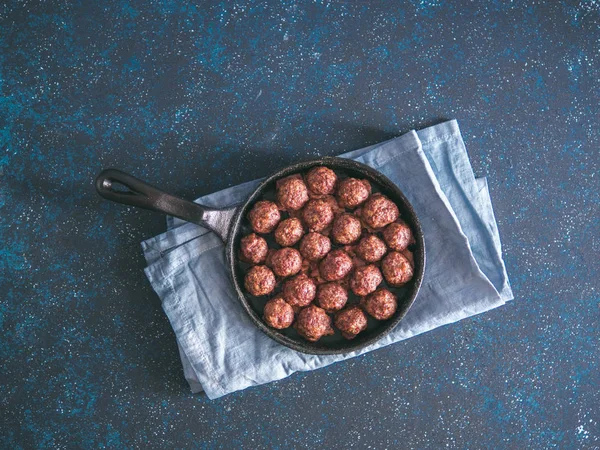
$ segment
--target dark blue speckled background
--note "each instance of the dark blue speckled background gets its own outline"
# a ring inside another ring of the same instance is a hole
[[[357,2],[216,3],[189,7],[174,1],[109,1],[7,1],[0,8],[0,448],[42,448],[444,448],[600,448],[599,290],[600,218],[600,1],[540,2]],[[145,276],[139,242],[165,230],[164,217],[100,200],[91,183],[100,169],[116,165],[181,196],[194,197],[267,174],[293,161],[318,155],[334,155],[448,118],[458,118],[476,173],[488,177],[516,301],[496,310],[342,364],[213,400],[190,394],[183,378],[173,333]]]

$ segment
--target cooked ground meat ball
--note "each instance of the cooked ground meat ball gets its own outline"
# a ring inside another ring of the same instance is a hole
[[[367,328],[367,318],[365,314],[359,306],[351,306],[336,313],[334,322],[336,327],[341,331],[343,336],[347,339],[352,339]]]
[[[325,201],[331,206],[332,210],[334,213],[334,215],[343,212],[343,208],[340,208],[334,195],[326,195],[321,197],[320,198]]]
[[[240,245],[241,253],[241,259],[251,264],[259,264],[265,261],[268,250],[268,246],[266,240],[254,233],[251,233],[241,239]]]
[[[391,292],[385,288],[381,288],[364,298],[361,302],[366,312],[376,319],[381,320],[386,320],[393,316],[397,309],[397,297]]]
[[[337,181],[337,177],[334,171],[324,166],[313,167],[307,174],[306,179],[307,187],[314,193],[324,195],[333,193]]]
[[[332,236],[335,242],[340,244],[347,245],[352,243],[359,239],[362,231],[362,226],[360,220],[352,214],[343,213],[334,220],[332,230]]]
[[[248,218],[252,228],[257,233],[264,234],[272,232],[280,221],[280,213],[276,204],[270,201],[258,201],[249,213]]]
[[[412,240],[412,233],[410,227],[405,223],[390,223],[385,229],[383,233],[384,238],[388,246],[392,249],[398,251],[402,251],[408,247]]]
[[[336,282],[329,282],[319,286],[316,301],[321,308],[328,312],[334,312],[340,310],[346,305],[348,298],[348,294],[346,289]]]
[[[408,259],[400,253],[395,251],[390,253],[383,259],[382,266],[383,274],[388,284],[392,286],[400,286],[410,281],[413,275],[413,268]]]
[[[270,327],[278,329],[284,329],[289,327],[292,323],[294,319],[294,313],[293,308],[280,297],[276,297],[268,301],[265,305],[263,313],[263,319]]]
[[[379,238],[375,235],[371,234],[372,235],[368,235],[361,239],[355,250],[356,254],[362,259],[367,262],[372,263],[378,261],[386,254],[387,248],[384,242]]]
[[[274,236],[276,242],[280,245],[284,247],[291,246],[295,245],[300,239],[304,233],[303,227],[300,220],[296,218],[289,218],[280,222],[275,231]]]
[[[299,251],[293,248],[286,247],[275,251],[269,259],[269,262],[275,274],[281,277],[286,277],[294,275],[300,271],[302,262],[302,259]]]
[[[315,282],[305,274],[300,274],[285,283],[283,287],[283,297],[290,305],[303,307],[309,305],[315,297],[317,288]]]
[[[300,244],[300,251],[303,257],[314,262],[321,259],[331,250],[331,243],[329,238],[318,233],[313,232],[306,235],[302,240]]]
[[[397,206],[383,194],[377,193],[372,196],[367,200],[362,209],[362,217],[366,224],[372,228],[377,229],[381,228],[397,220],[399,216],[399,211]]]
[[[312,199],[307,203],[302,212],[302,216],[309,230],[318,232],[323,230],[330,225],[333,220],[334,216],[332,208],[326,200],[322,199]]]
[[[291,210],[293,211],[301,209],[309,199],[308,194],[308,190],[301,176],[295,175],[279,180],[277,187],[277,199],[281,206],[287,210]]]
[[[328,281],[336,281],[344,278],[350,273],[353,267],[353,263],[351,257],[344,251],[339,249],[330,252],[320,264],[319,270],[322,277]]]
[[[371,188],[370,183],[366,180],[361,180],[354,178],[347,178],[340,181],[338,185],[337,195],[338,203],[342,208],[355,208],[367,200],[371,192]]]
[[[309,306],[301,310],[297,318],[295,325],[297,332],[307,340],[314,342],[320,339],[321,337],[334,334],[334,331],[331,325],[331,319],[323,309],[313,305],[309,305]]]
[[[266,295],[270,293],[274,290],[276,282],[274,274],[268,267],[263,265],[252,267],[247,273],[245,277],[245,288],[251,295],[258,296]]]
[[[368,266],[363,266],[356,269],[353,274],[350,281],[350,286],[353,292],[358,296],[365,296],[375,291],[384,279],[379,269],[374,265],[366,265]]]

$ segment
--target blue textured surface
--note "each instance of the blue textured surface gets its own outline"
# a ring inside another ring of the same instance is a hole
[[[70,447],[329,448],[600,448],[599,288],[600,216],[600,4],[595,0],[570,2],[456,2],[422,1],[409,4],[337,2],[260,4],[226,2],[200,8],[169,2],[7,2],[0,6],[0,393],[0,444],[3,448]],[[140,241],[164,230],[163,217],[101,201],[91,183],[102,167],[117,166],[189,199],[268,173],[300,158],[339,154],[445,118],[458,118],[477,175],[487,175],[516,300],[497,310],[344,363],[211,401],[187,393],[171,329],[142,271]]]

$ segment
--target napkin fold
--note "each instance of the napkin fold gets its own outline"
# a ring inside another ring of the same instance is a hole
[[[167,232],[143,242],[142,247],[148,264],[145,273],[159,297],[176,335],[185,376],[193,392],[205,391],[209,398],[213,399],[241,389],[282,379],[297,371],[312,370],[374,350],[436,328],[498,307],[513,298],[502,256],[500,239],[485,178],[475,178],[457,122],[449,121],[418,131],[411,131],[397,138],[339,156],[353,159],[377,169],[398,185],[412,204],[421,222],[425,238],[427,261],[422,287],[412,307],[397,327],[380,341],[362,350],[342,355],[307,355],[278,344],[256,328],[240,305],[229,278],[222,240],[208,229],[170,217],[167,221]],[[222,208],[241,204],[261,181],[255,180],[199,198],[197,202],[210,207]]]

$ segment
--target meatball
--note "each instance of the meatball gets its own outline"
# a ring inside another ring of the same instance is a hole
[[[280,213],[276,204],[270,201],[258,201],[253,207],[248,216],[252,229],[257,233],[264,234],[272,232],[280,221]]]
[[[279,181],[277,184],[277,200],[284,209],[293,211],[301,209],[308,200],[308,190],[301,176],[293,175]]]
[[[259,264],[264,262],[267,256],[268,248],[266,240],[254,233],[251,233],[241,239],[240,243],[241,257],[242,260],[251,264]]]
[[[365,296],[375,291],[379,285],[383,281],[383,277],[379,269],[374,265],[366,265],[368,266],[363,266],[356,269],[353,274],[350,281],[350,287],[355,294],[359,296]]]
[[[268,301],[265,305],[263,313],[263,319],[270,327],[278,329],[284,329],[289,327],[292,323],[294,319],[294,313],[293,308],[280,297],[276,297]]]
[[[353,267],[353,263],[351,257],[344,251],[339,249],[330,252],[320,264],[319,270],[322,277],[328,281],[335,281],[340,280],[347,276],[351,271]]]
[[[331,319],[323,309],[313,305],[309,305],[309,306],[301,310],[297,318],[295,325],[297,332],[307,340],[314,342],[320,339],[321,337],[334,334],[334,331],[331,325]]]
[[[388,284],[392,286],[401,286],[408,282],[413,277],[413,267],[407,258],[399,252],[390,252],[383,260],[382,265],[383,274]]]
[[[323,258],[331,249],[331,243],[329,238],[318,233],[313,232],[306,235],[302,240],[300,244],[300,251],[303,257],[312,261],[317,261]]]
[[[412,241],[412,232],[409,226],[405,223],[391,223],[384,229],[383,236],[387,244],[392,250],[401,251],[405,250]]]
[[[287,247],[274,251],[268,262],[269,262],[275,274],[281,277],[286,277],[294,275],[301,270],[302,260],[300,253],[296,249]]]
[[[355,208],[367,200],[371,192],[371,188],[370,183],[366,180],[361,180],[354,178],[349,178],[339,181],[337,193],[338,204],[344,208]]]
[[[338,312],[335,316],[334,324],[341,331],[343,336],[347,339],[352,339],[367,328],[367,317],[360,307],[355,305],[356,306],[351,306]]]
[[[334,214],[331,206],[325,199],[311,199],[306,205],[302,212],[302,216],[309,230],[318,232],[323,230],[330,225],[333,220]]]
[[[306,179],[307,186],[313,193],[322,195],[331,194],[333,193],[337,181],[337,177],[334,171],[324,166],[313,167],[307,174]]]
[[[319,286],[316,301],[321,308],[328,312],[334,312],[340,310],[346,305],[348,298],[348,294],[346,289],[336,282],[329,282]]]
[[[360,220],[352,214],[345,213],[340,215],[334,220],[332,230],[332,236],[335,242],[345,245],[351,244],[360,238],[362,227]]]
[[[377,193],[372,196],[367,200],[362,209],[362,217],[366,224],[372,228],[377,229],[381,228],[397,220],[399,216],[399,211],[397,206],[383,194]]]
[[[300,239],[304,233],[304,231],[300,220],[296,218],[289,218],[280,222],[275,231],[274,236],[276,242],[280,245],[284,247],[291,246],[295,245]]]
[[[263,265],[252,267],[247,273],[245,277],[245,288],[251,295],[258,296],[266,295],[270,293],[274,290],[276,282],[274,274],[268,267]]]
[[[300,274],[295,277],[284,284],[283,289],[283,298],[292,306],[296,306],[303,307],[309,305],[315,297],[317,288],[315,282],[305,274]]]
[[[386,254],[387,248],[384,242],[379,238],[375,235],[371,234],[366,236],[362,239],[361,239],[356,248],[355,251],[358,256],[366,262],[371,263],[378,261]]]
[[[397,309],[397,297],[391,292],[384,288],[380,288],[363,299],[361,303],[367,313],[376,319],[381,320],[386,320],[393,316]]]

